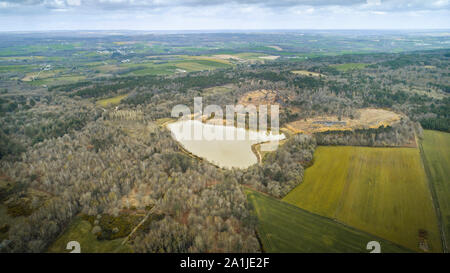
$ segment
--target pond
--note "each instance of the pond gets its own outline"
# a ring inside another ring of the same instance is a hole
[[[281,140],[285,138],[284,134],[275,134],[264,132],[258,132],[230,126],[208,124],[195,120],[184,120],[175,122],[167,125],[173,136],[187,151],[220,167],[227,168],[237,168],[244,169],[258,162],[258,158],[252,150],[252,145],[265,142],[269,142],[267,146],[275,146],[277,140]]]

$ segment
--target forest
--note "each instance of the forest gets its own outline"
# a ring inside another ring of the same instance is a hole
[[[0,225],[1,237],[0,252],[44,252],[67,228],[74,218],[81,216],[93,226],[92,233],[101,241],[127,237],[127,244],[133,252],[260,252],[261,246],[255,231],[258,221],[246,196],[245,188],[282,198],[302,182],[305,169],[314,163],[314,152],[317,145],[348,145],[386,147],[403,147],[415,144],[415,136],[421,136],[423,128],[450,132],[449,64],[450,52],[447,48],[393,53],[370,52],[313,57],[295,61],[285,56],[269,62],[251,61],[206,70],[141,76],[117,73],[110,77],[87,77],[75,82],[60,82],[56,84],[34,85],[18,80],[10,80],[0,96],[0,201],[9,221]],[[221,169],[203,160],[197,160],[184,152],[163,124],[170,116],[172,107],[178,104],[193,105],[193,97],[202,96],[204,104],[228,105],[237,103],[243,95],[260,90],[273,90],[276,94],[274,103],[280,104],[280,128],[293,121],[322,116],[335,116],[339,119],[356,119],[361,108],[380,108],[404,115],[401,121],[391,125],[345,131],[329,131],[310,134],[289,135],[276,151],[264,154],[261,162],[246,169]],[[119,95],[127,96],[117,104],[104,107],[96,102]],[[210,49],[195,54],[179,47],[176,52],[180,54],[188,53],[197,57],[214,51]],[[255,48],[255,52],[261,54],[274,53],[266,48]],[[7,77],[25,76],[20,71],[10,72]],[[140,52],[125,55],[130,58],[146,55]],[[172,40],[174,36],[160,36],[160,40]],[[122,60],[122,55],[118,53],[110,58]],[[196,37],[190,37],[186,43],[195,43]],[[141,222],[140,227],[133,233],[132,228]],[[304,75],[291,71],[308,71]],[[243,53],[236,49],[233,54]]]

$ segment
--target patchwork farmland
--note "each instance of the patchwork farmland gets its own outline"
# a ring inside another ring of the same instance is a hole
[[[283,200],[311,212],[319,214],[402,245],[414,251],[420,251],[441,252],[442,248],[439,235],[437,218],[418,149],[412,148],[374,148],[345,146],[325,147],[317,147],[314,157],[314,164],[305,171],[304,181],[287,195]]]
[[[444,237],[444,243],[448,249],[450,242],[450,185],[449,181],[450,173],[448,166],[450,166],[450,134],[448,133],[428,130],[425,130],[423,142],[421,144],[423,154],[422,155],[432,189],[435,194],[434,198],[441,215],[440,219],[442,222],[441,224]]]
[[[369,234],[346,226],[324,217],[309,212],[292,205],[269,196],[255,191],[247,190],[248,198],[259,220],[257,231],[265,252],[275,252],[279,253],[296,252],[370,252],[366,248],[367,243],[374,240],[380,242],[382,252],[408,252],[408,250],[392,243]]]
[[[8,30],[0,35],[0,253],[72,252],[66,244],[78,240],[82,252],[119,253],[259,253],[263,252],[368,253],[367,243],[374,241],[381,243],[381,252],[447,252],[450,235],[449,137],[450,127],[450,52],[448,31],[313,31],[281,31],[207,32],[99,31],[17,32]],[[171,129],[181,115],[192,117],[229,134],[211,140],[211,126],[193,126],[193,136],[203,135],[193,146]],[[258,121],[260,139],[257,144],[250,138],[240,141],[235,126],[251,130],[255,116]],[[236,113],[234,124],[224,124],[228,106],[245,105],[248,113]],[[254,115],[251,108],[263,105],[269,108]],[[259,142],[263,139],[283,139],[278,142]],[[202,100],[201,110],[196,102],[199,96]],[[265,122],[268,135],[262,136]],[[300,262],[291,259],[296,269]],[[279,107],[278,116],[271,106]]]

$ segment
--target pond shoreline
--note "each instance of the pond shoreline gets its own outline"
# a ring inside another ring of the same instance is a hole
[[[262,155],[258,149],[261,144],[287,139],[283,133],[275,135],[271,133],[254,131],[239,127],[213,124],[192,120],[176,121],[168,121],[161,125],[171,131],[171,135],[177,142],[182,151],[190,156],[198,159],[205,160],[218,167],[229,169],[233,168],[246,169],[251,166],[262,162]],[[193,132],[192,128],[203,130],[201,136],[206,132],[212,132],[211,139],[191,140]],[[223,137],[231,133],[235,136],[243,133],[242,129],[246,131],[242,139],[236,140],[228,140]]]

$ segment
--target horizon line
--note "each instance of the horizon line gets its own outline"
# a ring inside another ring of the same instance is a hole
[[[272,29],[268,29],[262,28],[258,29],[253,29],[146,29],[148,30],[142,29],[53,29],[31,30],[0,30],[0,33],[39,33],[62,32],[156,32],[160,33],[169,32],[176,33],[189,32],[193,33],[198,32],[213,32],[217,33],[226,32],[268,32],[272,31],[277,32],[288,32],[311,31],[317,31],[315,32],[324,31],[389,31],[408,32],[431,31],[450,31],[450,28],[318,28],[316,29],[312,28],[280,29],[282,28]]]

